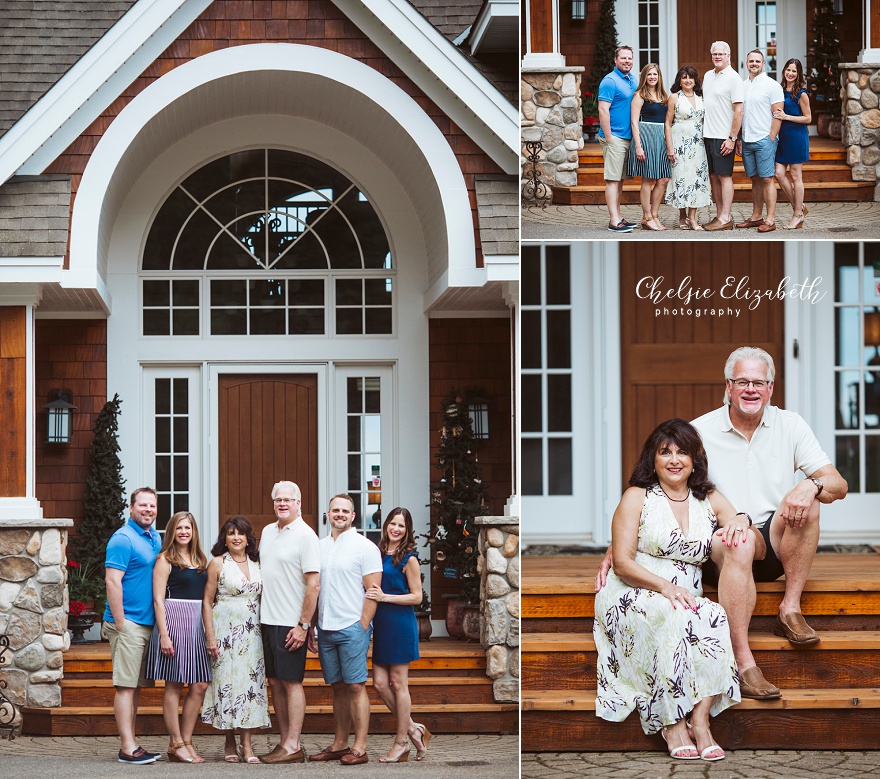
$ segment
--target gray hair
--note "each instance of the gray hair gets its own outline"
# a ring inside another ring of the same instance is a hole
[[[731,50],[730,46],[727,42],[723,41],[716,41],[711,44],[710,49],[710,54],[713,53],[713,49],[717,46],[723,47],[724,51],[719,53],[725,53],[730,56]]]
[[[279,490],[283,489],[292,491],[294,499],[301,500],[301,491],[297,484],[291,481],[279,481],[272,487],[271,498],[275,499]]]
[[[729,355],[724,367],[724,376],[727,381],[734,379],[734,368],[737,362],[744,359],[761,360],[765,363],[767,370],[766,374],[768,382],[773,382],[775,377],[775,364],[771,354],[758,347],[744,346],[736,349]],[[723,401],[724,405],[729,405],[730,401],[729,393],[726,386]]]

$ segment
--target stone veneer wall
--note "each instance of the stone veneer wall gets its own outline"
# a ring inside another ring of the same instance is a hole
[[[18,706],[56,707],[61,705],[60,681],[63,675],[63,651],[69,648],[70,637],[67,631],[67,612],[68,600],[65,578],[67,531],[74,524],[70,519],[22,520],[0,520],[0,632],[9,637],[9,647],[0,676],[8,682],[3,694]],[[20,721],[12,724],[19,729]]]
[[[581,80],[582,67],[564,67],[566,68],[529,70],[521,72],[521,177],[524,184],[526,167],[525,146],[526,141],[541,141],[543,148],[538,165],[540,180],[548,186],[572,187],[577,185],[578,152],[583,146],[583,130]]]
[[[856,181],[872,181],[876,183],[874,197],[875,202],[880,201],[880,64],[860,63],[845,63],[840,65],[842,88],[842,140],[847,152],[847,161],[852,169],[852,178]]]
[[[516,517],[496,516],[492,517],[477,517],[476,522],[479,527],[479,561],[481,609],[481,642],[487,653],[487,675],[493,679],[493,691],[496,702],[519,702],[520,588],[519,521]]]

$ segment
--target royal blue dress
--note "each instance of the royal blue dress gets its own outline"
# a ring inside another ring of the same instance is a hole
[[[413,606],[379,602],[373,621],[373,662],[382,665],[404,664],[419,659],[418,636],[418,627]],[[405,595],[410,593],[404,569],[410,557],[417,556],[415,552],[409,552],[398,565],[394,566],[392,555],[383,555],[383,571],[381,585],[382,591],[387,594],[398,595]]]
[[[809,133],[806,125],[783,120],[781,124],[775,161],[781,164],[801,164],[809,160]],[[785,91],[784,106],[784,113],[793,116],[803,116],[799,103],[799,97],[807,91],[802,89],[794,96],[789,92]]]

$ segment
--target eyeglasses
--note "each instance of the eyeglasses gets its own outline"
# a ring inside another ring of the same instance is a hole
[[[740,389],[745,389],[752,385],[757,390],[761,390],[768,386],[769,382],[762,380],[730,379],[731,383]]]
[[[275,498],[273,502],[277,504],[284,503],[291,503],[296,502],[302,500],[299,498]]]
[[[715,57],[720,57],[729,56],[729,54],[724,52],[720,53],[714,52],[710,55],[714,58]]]

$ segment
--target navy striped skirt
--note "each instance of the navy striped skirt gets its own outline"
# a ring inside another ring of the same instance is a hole
[[[206,637],[202,617],[202,600],[165,599],[164,603],[168,632],[175,649],[173,658],[163,655],[160,650],[160,636],[158,627],[154,626],[148,649],[145,677],[149,679],[170,681],[188,684],[199,682],[210,682],[212,677],[210,660],[206,648]]]
[[[664,124],[639,121],[638,127],[641,144],[647,159],[643,162],[637,159],[635,143],[631,143],[627,157],[626,172],[628,177],[641,177],[649,179],[662,179],[671,177],[671,167],[668,159],[664,131]]]

